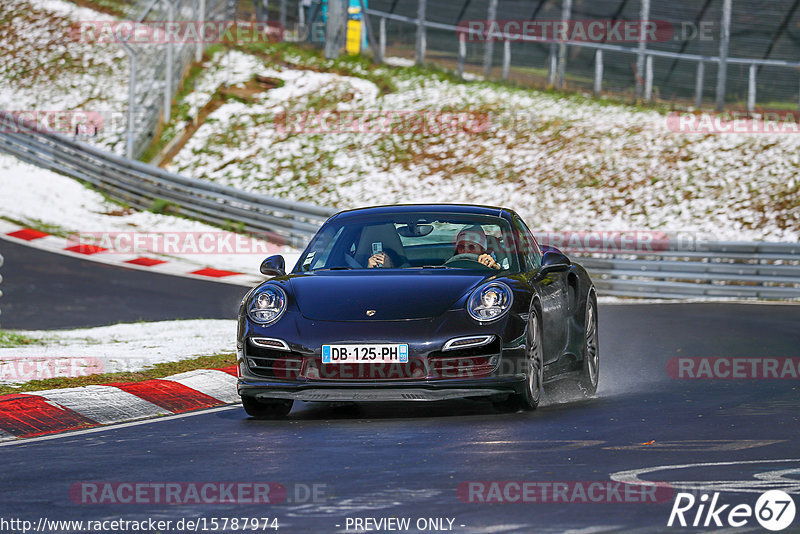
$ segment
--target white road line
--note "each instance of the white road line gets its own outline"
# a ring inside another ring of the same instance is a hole
[[[227,403],[237,402],[239,399],[236,386],[237,382],[237,378],[228,373],[221,371],[204,369],[185,372],[170,376],[163,379],[177,382],[190,388],[210,396]]]
[[[30,394],[41,396],[64,407],[74,411],[87,418],[102,424],[108,424],[135,420],[147,417],[170,414],[170,411],[113,386],[94,385],[75,388],[58,389],[30,392]]]
[[[39,442],[71,437],[113,430],[154,423],[165,422],[177,419],[190,417],[235,409],[241,409],[241,406],[235,405],[223,406],[179,414],[143,420],[97,427],[88,429],[68,432],[32,438],[18,439],[11,441],[0,442],[0,447],[13,446],[22,446]]]
[[[666,471],[690,468],[703,468],[721,466],[729,466],[776,463],[800,462],[800,458],[791,458],[787,459],[771,459],[697,463],[670,465],[665,465],[615,472],[610,475],[611,480],[628,484],[635,484],[648,486],[657,485],[668,485],[678,489],[695,489],[703,491],[718,491],[756,493],[761,493],[767,489],[773,489],[777,481],[767,478],[754,476],[754,480],[714,480],[692,481],[681,480],[673,481],[661,481],[657,482],[642,480],[639,476],[659,471]],[[796,480],[790,480],[792,487],[780,488],[789,493],[797,493],[800,489]]]

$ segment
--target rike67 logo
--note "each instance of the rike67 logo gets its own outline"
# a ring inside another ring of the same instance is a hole
[[[754,507],[746,503],[734,504],[720,504],[720,493],[714,493],[712,497],[704,493],[697,498],[691,493],[677,493],[667,524],[668,526],[695,527],[722,527],[726,525],[732,527],[742,527],[746,525],[754,518],[764,528],[771,531],[781,531],[791,525],[795,517],[795,504],[791,496],[782,490],[770,490],[760,495],[756,502]]]

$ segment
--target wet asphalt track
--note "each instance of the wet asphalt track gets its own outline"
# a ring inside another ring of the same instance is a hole
[[[43,329],[74,328],[113,324],[120,322],[151,321],[174,319],[219,318],[235,317],[246,288],[217,282],[198,280],[123,268],[44,251],[0,239],[0,253],[4,258],[4,263],[0,270],[3,280],[0,286],[4,294],[0,299],[0,327],[7,329]]]
[[[463,502],[457,493],[458,484],[470,481],[607,481],[621,471],[674,465],[724,462],[729,464],[657,470],[640,476],[646,480],[688,483],[702,489],[715,482],[723,503],[754,503],[759,493],[749,493],[763,477],[781,477],[800,506],[799,380],[675,380],[666,375],[666,361],[676,356],[800,356],[800,307],[733,304],[600,305],[601,383],[596,400],[563,402],[551,394],[547,404],[533,413],[500,414],[480,402],[454,401],[432,404],[369,404],[333,407],[320,404],[298,404],[285,421],[250,420],[239,406],[182,418],[166,418],[146,424],[1,447],[3,467],[0,471],[0,518],[51,519],[159,519],[245,517],[278,517],[280,533],[357,532],[345,529],[347,518],[411,518],[453,518],[454,533],[534,532],[616,532],[693,531],[665,527],[673,503],[535,503],[487,504]],[[179,482],[226,481],[283,483],[292,494],[311,484],[324,484],[325,497],[314,503],[296,502],[268,505],[145,505],[137,504],[83,505],[69,500],[70,485],[80,481]],[[123,287],[117,299],[135,298],[140,273],[109,269],[101,274],[115,279],[94,281],[99,305],[116,299],[103,293]],[[164,301],[175,295],[179,282],[147,277],[148,299],[139,300],[139,310],[153,309],[153,318],[170,316]],[[59,263],[42,270],[59,273],[63,300],[81,302],[84,291],[69,292],[87,282],[72,282],[72,267]],[[738,532],[763,531],[754,520]],[[10,274],[6,275],[4,291],[14,295]],[[800,532],[799,518],[784,532]],[[14,257],[5,250],[7,266],[14,266]],[[95,309],[82,302],[73,309]],[[240,289],[229,287],[231,300]],[[197,283],[184,279],[187,288]]]

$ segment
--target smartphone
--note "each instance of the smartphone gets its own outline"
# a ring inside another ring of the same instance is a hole
[[[372,245],[372,254],[374,255],[379,253],[383,251],[382,244],[382,242],[373,242]]]

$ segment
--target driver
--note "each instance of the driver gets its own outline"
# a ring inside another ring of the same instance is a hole
[[[495,269],[500,269],[501,267],[490,254],[487,253],[488,243],[487,237],[480,225],[474,225],[463,229],[458,234],[456,240],[456,255],[465,254],[473,254],[477,255],[477,261],[486,266]]]

